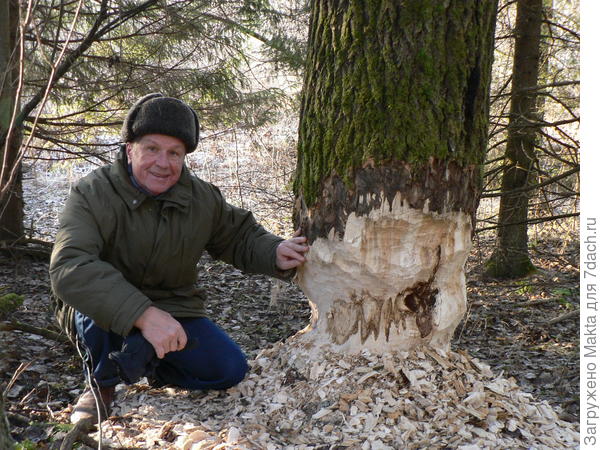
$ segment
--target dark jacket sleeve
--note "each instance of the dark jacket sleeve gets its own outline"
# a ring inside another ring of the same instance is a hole
[[[206,249],[212,257],[226,262],[247,273],[259,273],[283,279],[288,279],[293,275],[293,271],[280,271],[276,265],[276,248],[283,239],[270,233],[257,223],[252,213],[227,203],[218,189],[214,186],[214,193],[217,206],[213,219],[213,232]]]
[[[100,258],[106,234],[111,225],[110,213],[105,209],[102,213],[105,218],[100,224],[83,192],[76,187],[71,193],[61,217],[61,221],[50,260],[50,278],[53,291],[62,301],[91,318],[103,329],[112,331],[123,336],[128,334],[135,321],[152,302],[134,286],[127,281],[115,267]]]

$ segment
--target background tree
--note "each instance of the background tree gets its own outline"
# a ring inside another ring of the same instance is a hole
[[[536,163],[535,141],[537,133],[533,125],[537,120],[537,88],[540,62],[542,12],[543,0],[518,0],[515,33],[515,48],[512,75],[512,89],[509,125],[505,157],[507,161],[503,168],[499,220],[501,225],[498,231],[496,248],[488,264],[488,273],[495,276],[523,276],[533,269],[528,252],[527,218],[530,192],[527,188],[532,184],[532,177]]]
[[[310,328],[303,338],[321,345],[330,344],[342,351],[406,349],[425,342],[445,349],[466,308],[464,266],[469,249],[480,184],[480,166],[485,156],[496,2],[426,2],[414,0],[403,2],[338,2],[334,0],[313,2],[299,134],[295,220],[312,242],[309,261],[299,273],[299,283],[314,308]]]
[[[302,43],[283,37],[282,14],[263,1],[225,2],[177,0],[166,2],[151,0],[136,4],[128,2],[103,0],[100,4],[85,2],[41,2],[25,4],[20,25],[14,28],[20,53],[13,44],[4,53],[12,55],[12,65],[20,64],[19,76],[14,79],[12,92],[2,91],[12,96],[17,107],[10,134],[17,136],[24,131],[24,146],[18,146],[13,159],[4,161],[2,173],[11,175],[2,182],[1,196],[18,187],[21,162],[25,156],[35,159],[85,158],[92,162],[105,162],[109,152],[115,149],[118,127],[127,108],[136,97],[149,91],[158,91],[187,100],[201,113],[203,126],[216,125],[255,126],[269,119],[282,101],[283,94],[281,90],[256,83],[252,70],[256,65],[252,59],[262,55],[265,64],[276,64],[296,70],[302,55]],[[21,218],[16,214],[1,214],[0,224],[11,223],[16,229],[12,238],[22,236]],[[250,52],[248,45],[249,36],[263,45]],[[4,140],[0,134],[0,144],[5,147]],[[16,208],[22,214],[22,204]]]
[[[578,109],[579,86],[578,75],[578,5],[561,2],[520,1],[503,3],[500,9],[492,101],[493,126],[490,135],[488,160],[486,164],[485,185],[478,232],[497,231],[493,254],[486,265],[488,274],[498,277],[516,277],[524,275],[533,269],[529,255],[529,233],[536,232],[532,225],[552,221],[564,232],[568,232],[568,222],[561,220],[578,215],[578,200],[579,146],[577,135],[579,118]]]
[[[17,83],[18,77],[16,37],[18,25],[18,5],[16,1],[8,0],[1,0],[0,5],[0,162],[0,240],[13,239],[22,236],[23,226],[23,215],[22,182],[20,160],[18,153],[20,145],[20,129],[11,126],[16,100]]]
[[[5,449],[11,449],[13,445],[8,425],[8,421],[5,414],[4,405],[4,397],[2,392],[0,392],[0,448]]]

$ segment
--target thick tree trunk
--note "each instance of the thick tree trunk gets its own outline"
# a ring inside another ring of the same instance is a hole
[[[487,264],[487,273],[496,277],[509,278],[522,276],[531,272],[534,268],[530,260],[528,250],[528,227],[527,222],[530,192],[524,189],[531,183],[535,169],[536,156],[535,152],[536,128],[533,124],[541,119],[537,113],[537,94],[535,89],[538,84],[541,48],[541,30],[543,6],[543,0],[518,0],[515,33],[515,49],[513,67],[511,104],[504,169],[502,179],[498,234],[494,252]]]
[[[16,0],[0,0],[0,74],[2,82],[0,84],[0,167],[1,171],[0,182],[0,240],[13,240],[23,235],[22,171],[18,156],[20,144],[20,132],[14,130],[11,134],[7,145],[6,140],[14,105],[16,93],[15,70],[15,60],[14,53],[18,20]]]
[[[328,344],[333,350],[356,352],[366,347],[373,351],[404,350],[423,344],[445,349],[466,308],[464,264],[470,248],[472,224],[480,187],[480,168],[486,146],[488,107],[496,2],[429,1],[409,0],[401,2],[324,0],[313,2],[309,49],[300,124],[295,220],[312,242],[307,264],[298,273],[298,281],[314,308],[311,324],[299,338],[313,344],[313,350]]]

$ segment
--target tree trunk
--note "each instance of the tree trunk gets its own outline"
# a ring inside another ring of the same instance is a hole
[[[4,399],[1,391],[0,393],[0,449],[9,449],[13,448],[13,442],[11,437],[7,419],[4,407]]]
[[[18,157],[20,143],[20,130],[13,130],[8,141],[6,139],[16,98],[16,56],[15,47],[18,22],[18,5],[16,0],[0,0],[0,74],[2,82],[0,84],[0,166],[1,170],[0,183],[0,241],[17,239],[23,235],[22,169]]]
[[[480,189],[480,168],[486,147],[489,97],[496,1],[473,2],[401,1],[313,1],[308,57],[301,112],[294,220],[312,242],[307,262],[298,274],[298,282],[310,301],[313,312],[310,326],[297,338],[305,340],[316,353],[323,344],[341,352],[405,350],[423,344],[446,350],[454,330],[466,310],[464,266],[471,244],[472,223]]]
[[[534,178],[536,158],[535,148],[536,128],[533,124],[541,119],[537,114],[537,93],[535,89],[538,84],[540,57],[543,0],[518,0],[515,33],[515,47],[513,67],[511,103],[504,168],[502,178],[499,220],[499,227],[494,252],[487,264],[487,273],[493,277],[510,278],[526,275],[534,269],[529,257],[528,248],[528,227],[527,222],[530,191],[522,189],[530,185]]]

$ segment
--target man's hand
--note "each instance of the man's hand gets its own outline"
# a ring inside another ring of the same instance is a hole
[[[159,359],[162,359],[166,353],[181,350],[186,346],[187,340],[187,335],[181,324],[168,313],[151,305],[142,314],[134,323],[134,326],[138,328],[144,337],[154,348]]]
[[[278,246],[276,250],[276,264],[279,269],[284,271],[295,268],[303,264],[306,260],[304,254],[310,249],[305,243],[307,242],[307,238],[303,236],[300,236],[300,230],[297,230],[293,237],[290,239],[282,241]]]

